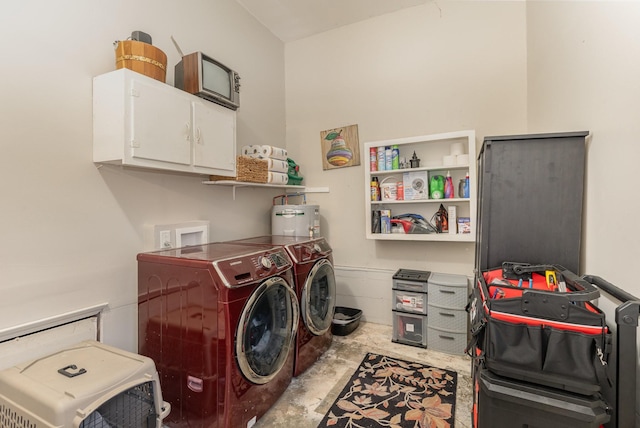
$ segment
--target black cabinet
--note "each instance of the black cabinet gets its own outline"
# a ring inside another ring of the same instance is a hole
[[[476,246],[476,269],[481,270],[501,266],[503,261],[559,264],[573,272],[580,273],[586,143],[588,131],[580,132],[485,137],[478,161],[478,222]]]

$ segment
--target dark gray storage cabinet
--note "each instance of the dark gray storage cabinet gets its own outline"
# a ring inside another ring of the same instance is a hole
[[[583,202],[587,131],[577,132],[485,137],[478,161],[478,222],[476,246],[476,268],[482,270],[501,266],[503,261],[559,264],[575,273],[580,274],[580,263],[583,211]]]

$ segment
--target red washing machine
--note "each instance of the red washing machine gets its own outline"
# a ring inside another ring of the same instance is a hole
[[[296,341],[294,376],[298,376],[309,368],[330,347],[332,340],[331,326],[334,313],[336,290],[335,274],[333,266],[332,249],[323,237],[313,238],[297,236],[290,236],[270,235],[231,241],[233,244],[254,245],[265,247],[277,246],[285,248],[293,261],[294,279],[301,314]]]
[[[275,403],[291,382],[295,355],[294,339],[299,321],[299,309],[293,283],[292,261],[284,248],[217,243],[138,254],[138,285],[139,353],[151,357],[156,364],[165,400],[172,404],[172,412],[164,422],[168,427],[250,427]]]

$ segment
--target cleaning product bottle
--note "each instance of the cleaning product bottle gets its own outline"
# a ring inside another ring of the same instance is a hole
[[[385,170],[392,170],[392,156],[393,152],[391,147],[386,145],[385,150]]]
[[[371,201],[379,201],[380,199],[380,189],[379,182],[377,177],[372,177],[371,184]]]
[[[469,172],[466,173],[465,182],[463,196],[465,198],[469,198],[470,196],[469,177]]]
[[[377,164],[378,166],[377,157],[377,148],[375,147],[371,147],[370,150],[370,171],[377,171]]]
[[[446,176],[444,190],[444,197],[447,198],[454,198],[454,188],[452,178],[449,171],[448,171]]]
[[[392,148],[392,169],[395,170],[399,169],[399,149],[397,145],[393,145]]]
[[[384,146],[381,146],[377,148],[378,161],[377,166],[377,170],[380,171],[384,171],[385,169],[385,150]]]

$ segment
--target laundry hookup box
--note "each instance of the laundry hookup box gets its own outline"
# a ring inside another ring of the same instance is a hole
[[[170,413],[171,405],[163,400],[158,376],[153,359],[125,351],[94,341],[85,341],[76,345],[42,358],[22,363],[0,372],[0,427],[14,428],[93,427],[162,427],[162,420]]]

